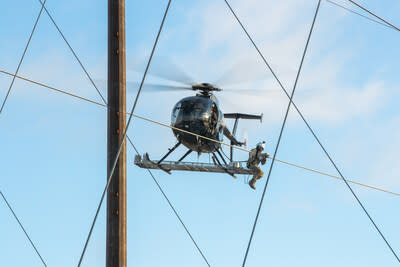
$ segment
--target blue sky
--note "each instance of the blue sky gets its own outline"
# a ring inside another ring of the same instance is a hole
[[[73,266],[77,263],[99,199],[106,182],[106,113],[104,109],[16,79],[15,84],[0,119],[0,188],[16,211],[49,266]],[[400,192],[398,152],[399,148],[400,120],[398,84],[400,34],[396,32],[361,18],[323,1],[294,100],[328,149],[347,178]],[[397,262],[342,182],[276,163],[246,266],[396,266]],[[263,94],[221,92],[218,97],[225,112],[264,113],[264,122],[240,122],[238,133],[239,140],[247,133],[251,145],[266,139],[268,152],[273,153],[287,101],[222,1],[207,0],[199,2],[173,1],[155,56],[153,68],[163,67],[163,58],[167,57],[187,71],[197,82],[215,82],[232,68],[236,88],[266,89]],[[202,249],[212,266],[241,266],[265,178],[257,183],[257,191],[252,191],[244,182],[246,176],[233,180],[229,175],[177,172],[170,175],[155,170],[156,176]],[[128,264],[136,266],[206,266],[202,259],[146,171],[133,166],[134,152],[128,145]],[[317,1],[250,1],[232,1],[232,5],[287,88],[291,89]],[[20,75],[96,100],[101,100],[48,18],[43,13],[20,71]],[[49,0],[47,7],[92,76],[99,81],[106,78],[106,1],[55,1]],[[0,10],[0,69],[11,72],[15,70],[40,7],[37,1],[22,0],[2,3]],[[127,65],[143,61],[149,54],[167,1],[150,0],[126,2]],[[291,110],[277,158],[336,174],[334,170],[295,112]],[[4,203],[0,200],[0,266],[43,266]],[[360,187],[352,186],[397,253],[400,251],[398,197]],[[158,158],[176,142],[169,129],[134,119],[128,132],[141,152],[149,152],[151,157]],[[192,93],[148,93],[144,90],[135,113],[168,123],[173,104]],[[105,259],[105,210],[103,206],[82,266],[102,266]],[[363,0],[362,4],[399,26],[400,3],[393,1],[377,1]],[[0,73],[0,99],[4,100],[11,78]],[[128,88],[128,107],[132,104],[137,88]],[[128,69],[128,80],[137,81],[141,74]],[[238,159],[246,159],[246,153],[237,152]],[[157,78],[149,76],[148,81],[160,82]],[[199,160],[209,161],[207,156],[201,156]],[[180,150],[173,157],[177,157],[185,150]],[[347,1],[337,1],[350,7]]]

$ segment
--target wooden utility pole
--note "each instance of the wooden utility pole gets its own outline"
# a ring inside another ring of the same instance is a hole
[[[108,118],[107,169],[109,174],[111,169],[124,133],[126,125],[126,65],[125,42],[125,0],[108,0],[108,107]],[[106,254],[106,267],[126,267],[127,263],[126,250],[126,142],[125,142],[120,153],[119,158],[107,194],[107,221]]]

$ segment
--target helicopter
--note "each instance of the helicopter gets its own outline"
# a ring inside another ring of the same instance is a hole
[[[210,92],[215,91],[223,91],[209,83],[201,83],[192,86],[192,90],[200,92],[196,96],[192,96],[181,99],[180,101],[176,103],[172,111],[171,120],[171,125],[175,128],[181,129],[219,141],[223,140],[222,135],[225,135],[231,142],[234,145],[242,146],[245,142],[239,142],[227,128],[223,119],[224,117],[222,112],[219,106],[219,102],[215,96]],[[200,153],[212,153],[219,150],[220,143],[211,141],[211,140],[199,138],[196,136],[173,129],[173,132],[178,141],[191,150]]]
[[[213,170],[216,172],[224,172],[236,178],[235,173],[244,174],[251,174],[250,170],[239,170],[233,167],[233,146],[243,146],[246,142],[239,142],[235,136],[239,119],[256,119],[262,121],[262,115],[257,115],[238,113],[223,113],[221,109],[217,97],[213,94],[224,90],[210,83],[189,83],[185,82],[187,86],[149,85],[154,88],[164,90],[182,90],[180,89],[195,91],[195,95],[180,99],[174,106],[171,113],[171,127],[177,142],[159,161],[151,161],[147,153],[142,160],[142,157],[135,159],[135,164],[140,167],[147,168],[160,169],[165,171],[170,174],[171,169],[180,170],[208,171]],[[214,168],[208,167],[203,169],[191,163],[190,166],[184,166],[182,169],[182,161],[193,152],[197,152],[199,156],[203,153],[208,153],[212,155],[212,159],[214,164]],[[181,145],[185,146],[188,149],[186,153],[180,157],[178,161],[172,163],[162,164],[168,156]],[[225,159],[221,150],[221,144],[224,136],[229,139],[231,145],[229,163]],[[235,119],[233,131],[229,130],[224,119]],[[198,136],[206,137],[206,139]]]

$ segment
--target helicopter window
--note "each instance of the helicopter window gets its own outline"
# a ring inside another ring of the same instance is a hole
[[[190,101],[182,103],[182,107],[181,108],[183,112],[183,114],[192,114],[196,116],[197,116],[206,111],[207,111],[208,103],[204,101],[205,102],[201,101]]]
[[[211,106],[213,102],[206,98],[198,97],[191,97],[180,102],[176,105],[172,112],[172,123],[174,124],[189,120],[195,120],[199,119],[205,122],[209,121],[211,114]]]

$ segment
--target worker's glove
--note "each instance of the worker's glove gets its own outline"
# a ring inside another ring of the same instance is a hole
[[[262,155],[262,159],[261,162],[263,166],[266,162],[266,159],[269,158],[269,154],[267,153],[263,153]]]

